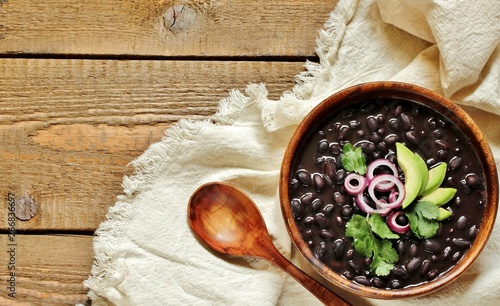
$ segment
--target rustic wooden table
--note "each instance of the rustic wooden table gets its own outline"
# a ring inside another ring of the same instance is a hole
[[[121,191],[122,176],[133,172],[128,164],[162,136],[165,130],[181,118],[204,119],[215,112],[219,100],[226,97],[231,89],[244,90],[248,83],[262,82],[266,84],[273,99],[294,86],[294,76],[300,72],[306,59],[315,60],[315,37],[335,5],[335,1],[309,0],[270,1],[218,0],[182,1],[132,0],[126,1],[74,0],[0,0],[0,210],[1,237],[0,268],[0,305],[73,305],[77,303],[89,304],[83,282],[89,275],[93,259],[92,238],[95,231]]]

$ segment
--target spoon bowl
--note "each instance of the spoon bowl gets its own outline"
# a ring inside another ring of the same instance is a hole
[[[272,242],[261,214],[253,201],[239,189],[223,183],[208,183],[198,188],[193,194],[188,205],[188,222],[194,233],[212,249],[223,254],[257,257],[265,259],[277,265],[301,284],[326,305],[351,305],[296,267],[277,250]]]

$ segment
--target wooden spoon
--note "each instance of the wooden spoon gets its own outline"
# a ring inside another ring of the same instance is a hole
[[[239,189],[222,183],[210,183],[202,186],[196,190],[189,201],[188,210],[189,225],[199,238],[214,250],[224,254],[258,257],[265,259],[277,265],[301,284],[326,305],[351,305],[340,297],[300,270],[284,257],[274,246],[260,212],[252,200]]]

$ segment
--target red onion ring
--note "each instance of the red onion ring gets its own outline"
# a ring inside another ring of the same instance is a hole
[[[386,219],[386,223],[390,230],[394,232],[399,234],[403,234],[407,233],[410,229],[410,227],[409,223],[403,226],[399,225],[396,221],[397,217],[402,214],[404,214],[404,213],[401,209],[400,211],[396,211],[392,212],[388,215]]]
[[[389,200],[390,202],[394,202],[397,198],[399,194],[399,192],[394,189],[393,191],[392,189],[389,195]]]
[[[392,173],[396,178],[399,174],[397,168],[394,163],[393,163],[386,159],[381,158],[376,160],[375,160],[368,165],[367,169],[366,178],[370,181],[375,177],[375,173],[374,175],[375,170],[379,167],[384,166],[388,167],[392,172]],[[382,181],[376,186],[376,190],[381,191],[389,191],[394,187],[394,183],[391,181]]]
[[[402,207],[401,206],[405,196],[404,186],[402,182],[395,176],[388,174],[382,174],[376,176],[369,182],[368,187],[368,193],[375,203],[378,209],[387,207],[391,209]],[[388,203],[384,203],[386,202],[378,199],[375,194],[375,186],[381,182],[385,182],[390,181],[394,184],[397,189],[398,195],[395,200]]]
[[[344,183],[345,191],[352,195],[355,195],[362,192],[366,187],[368,183],[367,182],[366,178],[358,174],[354,173],[351,173],[346,176]],[[351,182],[353,181],[357,181],[358,183],[357,185],[353,185]]]
[[[356,202],[359,208],[364,212],[370,215],[376,213],[381,215],[382,216],[386,216],[393,209],[389,207],[373,209],[364,199],[364,197],[363,192],[359,192],[361,193],[356,194]]]

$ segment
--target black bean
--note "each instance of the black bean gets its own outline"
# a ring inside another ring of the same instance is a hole
[[[381,136],[385,135],[386,132],[384,128],[381,128],[377,130],[377,133],[381,135]]]
[[[458,157],[459,156],[455,156],[450,160],[449,165],[450,169],[455,170],[459,169],[462,163],[462,158]]]
[[[333,212],[334,206],[333,204],[328,204],[323,207],[322,211],[325,215],[326,216],[330,215]]]
[[[311,205],[313,200],[314,200],[314,194],[312,193],[305,193],[300,199],[301,203],[303,203],[305,205]]]
[[[324,242],[322,242],[321,244],[314,249],[314,254],[316,257],[317,258],[321,260],[323,257],[327,252],[326,246]]]
[[[372,259],[368,257],[365,257],[362,261],[363,266],[367,268],[369,268],[372,262]]]
[[[408,130],[412,127],[412,119],[410,114],[406,112],[403,112],[401,115],[402,125],[403,129]]]
[[[393,118],[389,120],[389,127],[393,130],[399,130],[401,127],[401,123],[397,118]]]
[[[441,247],[440,243],[436,240],[432,239],[426,239],[424,242],[424,250],[429,253],[434,254],[440,252],[441,248]]]
[[[341,193],[337,191],[338,192],[334,192],[333,197],[334,202],[338,205],[345,205],[347,201],[346,196]]]
[[[412,273],[418,270],[420,267],[423,261],[422,258],[418,257],[414,257],[408,261],[405,266],[406,270],[410,273]]]
[[[370,279],[365,276],[356,276],[355,278],[354,276],[354,281],[356,281],[358,283],[362,285],[369,286],[371,285]]]
[[[346,219],[348,219],[352,216],[353,212],[352,207],[348,205],[343,205],[341,211],[342,216]]]
[[[476,225],[472,225],[469,230],[468,233],[468,238],[470,239],[474,239],[476,236],[478,232],[478,227],[477,229]]]
[[[408,279],[410,275],[409,274],[405,267],[405,266],[400,265],[396,265],[392,270],[393,275],[401,279]]]
[[[411,244],[409,248],[409,256],[411,257],[415,257],[418,251],[418,246],[415,244]]]
[[[309,186],[311,183],[311,176],[309,172],[307,170],[301,169],[296,172],[296,175],[299,182],[306,186]]]
[[[420,267],[419,272],[420,275],[423,276],[427,275],[430,269],[431,263],[431,261],[427,260],[427,259],[423,261]]]
[[[292,199],[290,204],[291,204],[292,213],[295,219],[299,219],[303,217],[303,207],[299,199],[293,198],[295,199]]]
[[[446,150],[438,150],[438,158],[442,161],[446,160],[448,156],[448,151]]]
[[[344,253],[344,242],[342,239],[338,239],[334,241],[333,246],[333,251],[335,258],[339,259],[342,258],[342,257]]]
[[[341,169],[336,172],[336,175],[335,180],[338,184],[342,184],[343,183],[346,176],[347,176],[347,172],[343,169]]]
[[[330,148],[330,152],[335,155],[341,153],[341,148],[339,143],[337,142],[332,142],[329,147]]]
[[[355,272],[358,274],[361,273],[361,266],[359,264],[352,260],[350,260],[349,259],[348,264],[353,270]]]
[[[291,185],[292,189],[297,190],[297,189],[299,185],[300,184],[298,180],[294,178],[294,180],[293,178],[290,182],[290,187]]]
[[[444,134],[444,130],[440,128],[436,129],[433,132],[434,136],[437,138],[442,138]]]
[[[322,166],[322,173],[327,177],[331,179],[332,179],[335,177],[336,169],[337,169],[336,165],[336,161],[332,158],[328,158],[324,160]]]
[[[355,129],[360,126],[361,122],[360,122],[356,120],[351,120],[349,123],[350,128]]]
[[[338,215],[335,219],[337,223],[338,226],[342,226],[343,224],[343,218],[339,216]]]
[[[466,183],[469,187],[474,188],[478,187],[481,183],[481,180],[478,175],[474,173],[469,173],[471,174],[467,174],[465,178]]]
[[[406,240],[400,239],[399,241],[398,239],[397,246],[397,250],[399,254],[401,254],[405,253],[406,249]]]
[[[466,248],[470,248],[471,244],[471,242],[462,238],[453,238],[452,241],[453,244],[458,247],[466,249]]]
[[[428,272],[430,273],[427,273],[426,277],[428,280],[432,280],[439,274],[438,270],[434,269],[430,271]]]
[[[343,276],[350,280],[352,280],[354,278],[354,274],[350,271],[344,271]]]
[[[316,223],[320,228],[324,229],[329,227],[329,219],[325,217],[323,213],[317,213],[314,218],[314,219]]]
[[[378,132],[374,132],[370,135],[369,139],[371,142],[376,143],[380,142],[383,138]]]
[[[466,216],[462,216],[458,219],[457,224],[457,228],[460,229],[464,229],[467,225],[468,221]]]
[[[376,277],[373,277],[371,280],[371,284],[375,287],[380,288],[384,288],[386,286],[384,282],[384,280],[383,282],[380,278]]]
[[[332,240],[335,236],[335,235],[332,230],[324,229],[320,231],[319,235],[323,238],[328,240]]]
[[[389,134],[389,135],[384,138],[386,139],[384,139],[387,144],[387,145],[391,146],[398,142],[400,138],[399,135],[393,134]]]
[[[426,164],[430,167],[431,167],[437,163],[436,159],[432,158],[430,158],[426,160]]]
[[[346,253],[346,255],[348,259],[352,259],[354,257],[355,253],[356,252],[352,249],[349,249]]]
[[[374,116],[370,116],[367,118],[367,122],[368,126],[372,132],[374,132],[379,128],[377,119]]]
[[[449,146],[448,143],[442,140],[436,140],[435,143],[438,149],[447,150],[448,150]]]
[[[437,124],[435,120],[437,120],[433,117],[431,117],[427,120],[429,128],[433,129],[437,127]]]
[[[419,140],[417,136],[417,134],[415,130],[411,130],[405,134],[407,140],[412,143],[417,145],[419,144]]]
[[[454,204],[458,207],[460,207],[462,204],[462,198],[458,196],[457,196],[454,201]]]
[[[325,182],[322,175],[318,173],[314,173],[312,177],[313,181],[316,191],[321,192],[323,189],[325,185]]]
[[[317,198],[313,200],[311,204],[312,208],[313,211],[316,212],[320,210],[323,204],[322,200],[319,198]]]
[[[351,129],[347,126],[342,126],[339,132],[338,137],[341,140],[345,139],[348,134],[349,134],[350,130]]]
[[[388,151],[388,146],[386,142],[382,141],[377,145],[377,149],[382,153],[387,153]]]
[[[314,220],[314,217],[310,216],[309,216],[305,218],[304,221],[304,226],[309,227],[311,226]]]
[[[400,104],[399,104],[394,107],[394,111],[393,113],[395,117],[399,116],[404,110],[403,106]]]
[[[398,289],[402,287],[402,285],[400,281],[401,280],[395,279],[391,281],[391,288],[396,289]]]
[[[373,154],[375,152],[376,148],[375,144],[373,142],[369,142],[366,147],[366,151],[365,149],[366,154]]]
[[[329,147],[329,144],[327,140],[324,139],[320,141],[318,147],[318,152],[322,154],[326,152]]]
[[[461,257],[461,253],[458,251],[454,253],[452,257],[452,262],[457,262]]]

